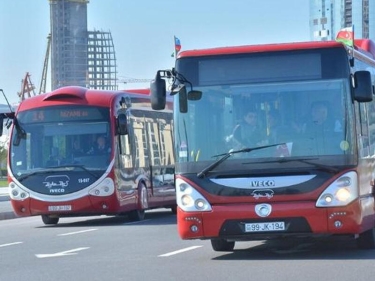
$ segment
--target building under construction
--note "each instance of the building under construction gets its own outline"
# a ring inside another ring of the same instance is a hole
[[[51,86],[52,90],[65,86],[72,85],[87,87],[97,89],[102,89],[113,90],[117,89],[117,81],[116,58],[111,32],[93,31],[87,31],[87,5],[90,0],[48,0],[50,5],[50,13],[51,35],[49,40],[51,53]],[[47,73],[46,68],[49,66],[45,64],[43,73]],[[48,51],[46,56],[50,56]]]

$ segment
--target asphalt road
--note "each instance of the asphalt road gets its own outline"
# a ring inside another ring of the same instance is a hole
[[[237,243],[234,252],[213,252],[209,241],[193,240],[189,241],[181,240],[177,233],[176,216],[166,209],[147,212],[145,221],[131,222],[124,218],[102,217],[63,218],[57,226],[44,226],[39,216],[0,221],[0,280],[26,280],[30,281],[49,280],[101,280],[157,280],[167,281],[204,280],[250,280],[285,281],[302,280],[307,281],[328,280],[333,281],[372,280],[375,275],[374,259],[375,251],[358,251],[354,244],[348,241],[303,241],[289,240],[266,242],[245,242]]]
[[[54,226],[45,226],[40,217],[15,218],[8,196],[0,196],[0,260],[0,280],[27,280],[31,281],[48,280],[127,280],[161,280],[165,281],[204,280],[226,281],[231,280],[284,281],[302,280],[306,281],[327,280],[333,281],[372,280],[375,275],[375,250],[358,250],[354,241],[345,239],[335,240],[294,240],[237,242],[233,252],[216,252],[212,250],[210,242],[206,240],[181,240],[177,233],[176,216],[171,214],[170,209],[159,209],[146,212],[146,220],[139,222],[131,222],[126,218],[100,216],[96,217],[61,218],[59,224]]]

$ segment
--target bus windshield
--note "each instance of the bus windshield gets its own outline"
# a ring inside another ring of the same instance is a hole
[[[352,113],[346,109],[351,106],[349,98],[350,94],[347,79],[340,78],[308,81],[271,82],[254,84],[232,84],[194,87],[202,92],[202,99],[188,101],[188,113],[176,113],[176,145],[178,162],[188,162],[211,161],[217,160],[214,156],[233,150],[271,145],[269,147],[249,152],[236,154],[229,158],[226,162],[244,158],[253,159],[278,157],[313,157],[328,156],[339,159],[343,156],[352,154],[355,143],[353,136],[354,124],[348,120],[353,120]],[[175,105],[178,112],[178,98]]]
[[[71,170],[93,172],[98,176],[104,172],[108,166],[112,149],[111,144],[109,120],[109,108],[82,106],[55,106],[33,109],[19,112],[15,121],[17,124],[12,132],[13,145],[11,146],[10,157],[10,168],[15,177],[21,180],[30,175],[36,174],[42,171],[57,169],[70,168]]]

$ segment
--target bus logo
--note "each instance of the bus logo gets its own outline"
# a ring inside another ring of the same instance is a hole
[[[50,176],[46,177],[43,183],[46,188],[48,188],[50,193],[63,193],[65,192],[65,188],[69,185],[70,178],[68,176],[64,175],[58,175],[54,176]]]
[[[250,182],[251,187],[270,187],[275,186],[275,181],[273,180],[254,180]]]
[[[255,190],[250,194],[256,199],[263,198],[267,198],[269,199],[273,197],[274,193],[274,191],[270,189],[262,189],[260,190]]]
[[[256,214],[260,217],[266,217],[270,215],[272,211],[272,206],[268,204],[259,204],[255,206],[255,210]]]

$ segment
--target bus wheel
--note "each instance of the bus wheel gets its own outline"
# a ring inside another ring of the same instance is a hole
[[[138,192],[138,199],[137,210],[132,210],[134,211],[129,212],[128,216],[131,221],[140,221],[144,219],[145,217],[145,209],[149,208],[148,207],[148,194],[146,186],[142,183],[139,185]]]
[[[46,225],[54,225],[58,223],[59,219],[59,217],[52,217],[48,215],[41,215],[43,223]]]
[[[132,221],[140,221],[144,219],[145,217],[145,210],[133,210],[128,213],[128,218]]]
[[[357,240],[357,247],[361,249],[375,249],[375,228],[370,229],[360,234]]]
[[[221,239],[211,239],[211,244],[214,251],[233,251],[235,244],[235,242],[228,242],[227,240]]]

